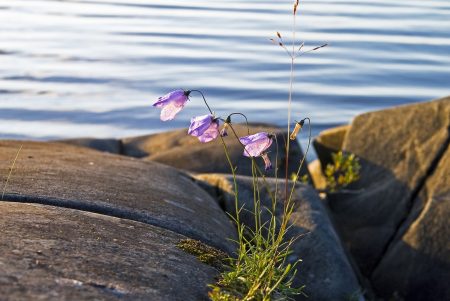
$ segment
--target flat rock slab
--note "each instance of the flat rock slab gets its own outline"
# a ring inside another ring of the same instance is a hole
[[[375,288],[380,295],[388,299],[395,294],[407,300],[450,300],[450,288],[449,284],[450,274],[450,146],[440,160],[432,175],[427,180],[423,188],[416,199],[413,210],[380,262],[373,274],[372,279]]]
[[[173,168],[151,161],[147,162],[121,156],[98,152],[93,150],[57,143],[2,141],[0,145],[0,162],[2,162],[2,174],[6,175],[9,162],[15,155],[19,146],[23,146],[7,188],[6,201],[34,202],[78,209],[134,220],[158,226],[199,240],[230,253],[234,251],[234,246],[226,239],[235,237],[235,229],[230,220],[212,197],[199,187],[195,183],[188,175]]]
[[[306,286],[305,291],[309,298],[299,296],[297,300],[363,300],[362,291],[354,272],[346,256],[345,252],[328,216],[322,202],[313,188],[306,185],[299,185],[295,192],[294,197],[296,204],[294,212],[291,219],[292,227],[289,233],[290,237],[302,236],[294,243],[293,252],[288,259],[293,263],[299,258],[303,260],[299,265],[294,283],[294,287]],[[231,175],[205,174],[196,176],[199,180],[207,183],[212,186],[211,192],[221,199],[225,208],[230,214],[234,215],[235,211],[233,180]],[[253,181],[251,177],[239,176],[237,178],[239,201],[239,206],[245,208],[240,216],[241,222],[250,227],[254,227],[253,205]],[[266,191],[266,186],[260,181],[262,217],[262,224],[270,218],[269,212],[263,208],[271,208],[271,200]],[[275,179],[267,179],[267,185],[271,191],[275,192]],[[279,194],[277,208],[279,217],[282,210],[282,198]],[[279,180],[278,189],[284,192],[284,181]]]
[[[416,193],[426,178],[428,171],[433,165],[436,158],[446,146],[448,142],[450,122],[450,97],[442,99],[363,114],[356,117],[352,123],[344,141],[343,150],[353,153],[360,158],[362,167],[360,180],[351,185],[349,189],[362,190],[362,193],[336,195],[330,199],[329,205],[339,231],[346,245],[350,250],[364,274],[369,277],[379,262],[390,242],[405,219],[410,214]]]
[[[217,173],[229,173],[231,170],[225,156],[224,149],[219,139],[208,143],[200,143],[198,139],[187,134],[187,129],[182,129],[157,134],[126,138],[120,140],[106,139],[91,139],[87,138],[64,140],[63,142],[95,149],[158,162],[191,172],[204,173],[212,172]],[[274,166],[277,161],[279,177],[285,175],[285,143],[287,136],[284,129],[268,125],[254,126],[249,127],[251,135],[263,131],[276,134],[278,145],[278,161],[274,160],[277,153],[276,142],[269,150],[269,155]],[[243,148],[229,129],[229,136],[224,138],[227,145],[230,157],[236,169],[236,174],[252,175],[251,160],[243,155]],[[297,172],[303,153],[298,142],[289,140],[290,144],[289,166],[288,175]],[[238,124],[233,126],[239,137],[248,135],[247,128]],[[263,172],[264,166],[262,158],[256,158],[257,163]],[[303,167],[301,171],[302,175],[308,174],[307,168]],[[274,176],[274,170],[265,173],[269,176]]]
[[[215,282],[217,271],[176,247],[177,243],[185,237],[168,230],[138,222],[70,209],[36,204],[27,204],[0,202],[0,226],[1,230],[0,243],[0,298],[5,301],[36,300],[158,300],[207,300],[207,284]]]

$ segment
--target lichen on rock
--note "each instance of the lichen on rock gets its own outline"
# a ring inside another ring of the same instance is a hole
[[[178,248],[184,251],[189,254],[196,256],[198,260],[211,266],[219,270],[223,269],[226,262],[226,260],[229,256],[224,252],[212,247],[205,244],[200,241],[193,239],[181,239],[177,245]]]

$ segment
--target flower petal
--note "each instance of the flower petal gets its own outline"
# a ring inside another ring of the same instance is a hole
[[[152,105],[155,107],[161,108],[167,105],[170,101],[170,100],[166,98],[161,97]]]
[[[239,138],[242,144],[246,145],[250,143],[254,142],[261,139],[266,139],[269,135],[268,133],[264,132],[260,132],[255,134],[242,137]]]
[[[213,116],[208,114],[206,115],[199,116],[191,118],[191,123],[189,128],[188,130],[188,134],[194,136],[201,136],[210,126],[213,121]]]
[[[250,157],[255,157],[259,156],[266,150],[270,147],[272,143],[272,139],[270,138],[268,133],[264,132],[261,132],[256,134],[243,137],[240,138],[240,142],[245,146],[244,152],[244,156]]]
[[[188,98],[185,91],[180,89],[171,92],[159,98],[153,105],[153,106],[158,107],[163,107],[172,102],[175,102],[177,106],[184,106],[184,105]]]
[[[217,120],[213,122],[212,122],[207,130],[203,132],[203,134],[197,138],[201,141],[199,142],[205,143],[209,142],[217,138],[219,134],[219,129],[218,131],[219,126],[219,122]]]
[[[175,118],[176,114],[182,110],[183,106],[176,106],[176,104],[172,102],[164,106],[161,111],[160,118],[162,121],[166,121],[171,120]]]

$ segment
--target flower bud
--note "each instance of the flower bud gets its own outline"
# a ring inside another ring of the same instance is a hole
[[[302,128],[304,124],[304,119],[299,122],[297,122],[293,131],[290,136],[290,140],[295,140],[298,133]]]
[[[229,126],[229,123],[227,122],[225,122],[222,129],[221,129],[220,133],[221,137],[225,137],[228,136],[227,130]]]

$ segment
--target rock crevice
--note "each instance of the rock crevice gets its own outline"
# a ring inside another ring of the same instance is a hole
[[[433,174],[436,169],[443,158],[447,150],[450,149],[450,126],[447,129],[447,139],[443,142],[442,146],[438,149],[434,159],[431,162],[425,173],[422,178],[418,181],[417,186],[413,189],[410,197],[408,201],[409,207],[408,207],[404,216],[399,222],[397,227],[390,239],[387,241],[385,246],[377,262],[374,266],[372,273],[373,274],[386,254],[388,253],[394,243],[403,236],[408,229],[411,224],[419,217],[422,211],[426,208],[426,204],[416,204],[416,202],[421,202],[418,199],[419,195],[424,188],[427,181]],[[419,210],[414,210],[414,206],[419,206],[423,209]]]

